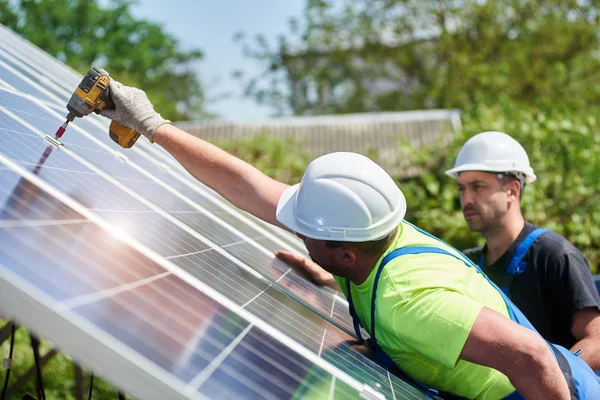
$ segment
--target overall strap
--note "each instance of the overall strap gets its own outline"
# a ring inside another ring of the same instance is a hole
[[[541,228],[536,228],[528,234],[526,238],[520,243],[515,252],[506,270],[506,274],[515,276],[521,274],[525,271],[527,267],[527,263],[522,261],[522,260],[529,250],[535,241],[542,235],[549,230]]]
[[[362,336],[360,330],[360,323],[357,315],[355,309],[352,298],[350,284],[350,280],[346,278],[347,298],[349,305],[349,311],[353,321],[354,330],[360,344],[363,344],[365,341]]]
[[[511,277],[511,283],[507,285],[500,286],[501,291],[508,296],[510,296],[510,286],[515,276],[522,274],[527,268],[527,262],[522,261],[525,256],[533,244],[540,236],[549,231],[549,230],[541,228],[536,228],[527,235],[519,245],[515,251],[505,271],[506,275]],[[478,266],[483,269],[485,262],[485,256],[482,254],[479,261]]]

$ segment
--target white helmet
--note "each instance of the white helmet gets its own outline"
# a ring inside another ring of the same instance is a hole
[[[313,239],[338,241],[361,242],[379,239],[390,233],[401,223],[406,211],[405,197],[389,175],[378,165],[368,158],[359,154],[346,152],[338,152],[324,155],[312,161],[308,166],[300,183],[289,188],[284,192],[279,200],[276,213],[277,220],[290,229],[302,235]]]
[[[454,167],[445,173],[451,177],[458,179],[459,172],[468,171],[504,172],[513,173],[524,183],[531,183],[536,180],[536,176],[530,165],[528,156],[523,147],[514,139],[508,135],[501,132],[490,131],[478,134],[469,139],[463,146],[458,154]]]

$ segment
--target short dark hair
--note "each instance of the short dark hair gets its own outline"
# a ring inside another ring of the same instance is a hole
[[[502,185],[505,185],[510,183],[514,181],[519,181],[520,185],[520,194],[521,196],[525,187],[525,177],[524,177],[519,174],[514,173],[510,172],[493,172],[491,173],[496,174]]]
[[[345,246],[353,247],[365,253],[370,254],[381,254],[391,245],[394,240],[396,236],[397,229],[394,230],[382,238],[370,241],[362,242],[331,241],[330,240],[326,241],[326,246],[329,248],[337,248]]]

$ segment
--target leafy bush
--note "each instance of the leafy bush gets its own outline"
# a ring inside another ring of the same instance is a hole
[[[287,140],[275,138],[270,135],[268,131],[263,131],[257,135],[244,140],[236,141],[227,141],[215,142],[215,144],[230,153],[248,162],[269,176],[277,180],[290,184],[295,184],[300,182],[305,169],[308,164],[314,157],[306,152],[299,150],[301,143],[293,139]]]

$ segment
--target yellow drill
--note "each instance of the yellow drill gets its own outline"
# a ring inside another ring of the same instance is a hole
[[[82,117],[88,115],[93,112],[99,113],[104,109],[114,109],[115,107],[109,92],[110,77],[104,70],[94,67],[88,72],[75,90],[67,105],[68,112],[65,123],[59,128],[56,134],[56,138],[60,138],[64,133],[69,123],[73,121],[76,117]],[[109,131],[111,139],[124,148],[131,148],[141,134],[116,122],[112,121],[110,125]]]

